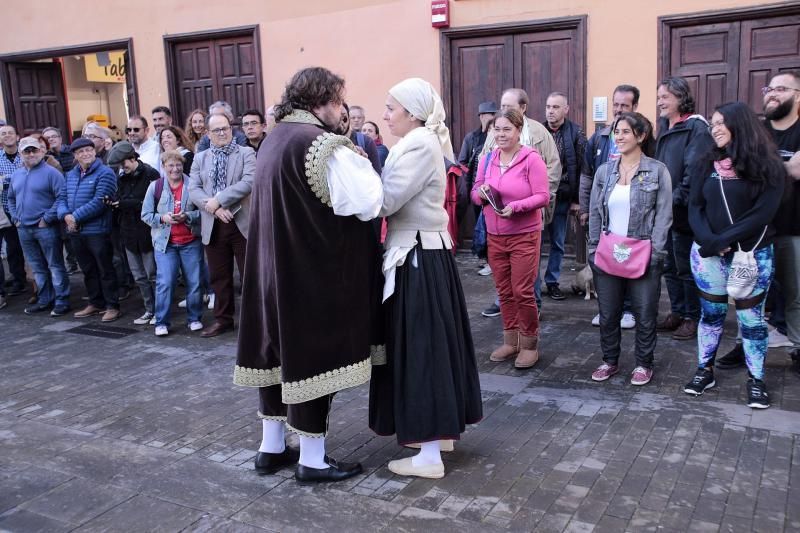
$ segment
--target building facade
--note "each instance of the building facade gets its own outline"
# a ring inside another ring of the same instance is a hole
[[[449,29],[432,28],[431,0],[308,0],[302,3],[267,0],[160,2],[153,0],[126,3],[74,0],[66,4],[45,0],[32,9],[18,0],[10,0],[4,15],[4,31],[0,33],[0,115],[23,130],[56,124],[69,131],[79,130],[89,115],[104,115],[111,124],[123,129],[128,115],[138,111],[148,117],[154,105],[170,105],[181,125],[189,111],[218,99],[229,100],[238,114],[250,107],[264,109],[278,99],[287,80],[299,68],[312,65],[326,66],[346,78],[349,103],[364,106],[368,119],[379,123],[388,87],[408,76],[420,76],[439,87],[444,98],[456,147],[466,133],[477,126],[477,103],[486,100],[498,100],[504,87],[524,87],[532,97],[530,116],[543,119],[545,95],[557,89],[570,95],[571,117],[591,131],[602,121],[604,100],[618,83],[635,84],[643,90],[639,110],[655,119],[655,91],[658,80],[666,75],[684,75],[693,86],[700,113],[709,114],[716,103],[742,99],[760,110],[760,88],[779,70],[800,68],[800,1],[761,4],[752,0],[605,0],[569,0],[534,2],[527,0],[449,0]]]

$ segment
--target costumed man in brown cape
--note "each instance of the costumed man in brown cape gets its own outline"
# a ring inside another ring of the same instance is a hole
[[[295,477],[300,481],[339,481],[361,473],[361,464],[336,462],[325,454],[325,439],[332,396],[338,391],[360,385],[370,380],[372,359],[386,358],[382,347],[376,346],[375,323],[380,303],[380,252],[369,222],[381,209],[383,197],[380,179],[348,138],[333,133],[340,125],[345,80],[322,68],[307,68],[294,75],[275,109],[277,125],[260,147],[251,199],[251,213],[245,266],[237,360],[234,383],[258,388],[264,439],[254,462],[258,473],[272,473],[297,462]],[[300,453],[285,445],[284,427],[299,434]]]

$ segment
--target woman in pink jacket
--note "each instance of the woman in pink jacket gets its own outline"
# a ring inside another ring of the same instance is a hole
[[[534,149],[520,144],[520,136],[524,123],[523,115],[513,109],[496,113],[494,131],[497,148],[485,156],[478,167],[478,173],[471,195],[474,203],[482,205],[488,234],[488,260],[492,270],[499,297],[504,331],[504,344],[492,352],[490,361],[501,362],[516,356],[515,368],[530,368],[539,360],[538,343],[539,322],[533,287],[539,267],[539,256],[543,226],[541,209],[549,204],[548,180],[546,165],[541,157]]]

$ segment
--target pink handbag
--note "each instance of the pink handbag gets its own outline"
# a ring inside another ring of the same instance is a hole
[[[651,240],[641,240],[608,232],[601,232],[598,244],[595,253],[595,265],[601,270],[607,274],[629,279],[637,279],[643,276],[650,262],[651,256]]]

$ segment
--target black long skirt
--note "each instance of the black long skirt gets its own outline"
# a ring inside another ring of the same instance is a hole
[[[476,361],[468,316],[462,288],[454,258],[449,250],[424,250],[419,245],[408,254],[404,265],[396,270],[395,292],[386,303],[386,364],[373,366],[370,390],[369,421],[371,429],[380,435],[396,435],[400,444],[432,441],[442,439],[459,439],[467,424],[477,423],[482,417],[482,401]],[[417,265],[412,264],[415,253]]]

